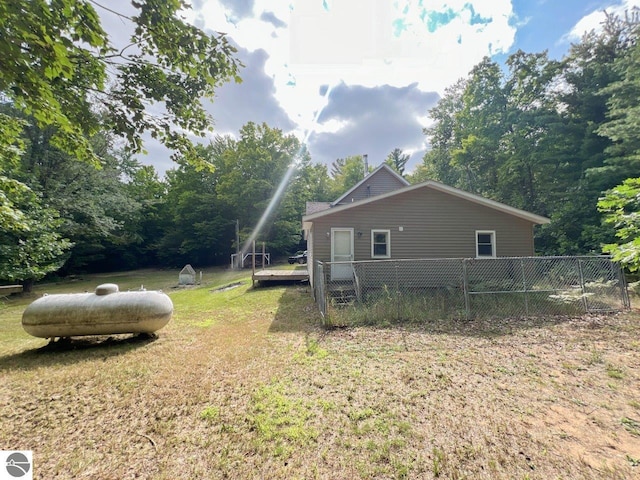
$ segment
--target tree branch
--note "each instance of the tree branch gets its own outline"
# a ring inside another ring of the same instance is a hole
[[[130,21],[133,22],[133,19],[121,13],[107,7],[101,4],[94,0],[88,0],[90,4],[91,3],[96,6],[103,9],[104,10],[114,14],[122,18]]]

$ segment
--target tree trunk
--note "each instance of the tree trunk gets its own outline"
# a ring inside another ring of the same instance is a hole
[[[27,279],[22,281],[23,291],[23,293],[31,293],[33,289],[34,283],[34,279]]]

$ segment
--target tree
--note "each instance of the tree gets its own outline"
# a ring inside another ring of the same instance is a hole
[[[329,177],[327,165],[323,164],[315,164],[307,163],[300,171],[300,184],[305,187],[302,193],[304,201],[319,202],[329,202],[336,199],[332,196],[331,185],[331,178]]]
[[[209,145],[198,148],[205,161],[215,166],[214,171],[200,170],[191,165],[183,165],[167,173],[168,193],[162,207],[164,214],[164,228],[158,254],[162,262],[170,264],[181,263],[213,264],[228,263],[230,253],[235,251],[235,223],[240,222],[240,249],[255,231],[262,218],[266,219],[257,235],[257,242],[265,241],[271,254],[276,255],[288,254],[303,247],[300,220],[305,212],[307,201],[323,201],[329,198],[327,192],[328,178],[326,165],[311,165],[309,154],[296,137],[265,125],[250,122],[242,127],[238,140],[228,136],[219,136]]]
[[[504,81],[500,66],[486,57],[472,69],[462,95],[463,107],[456,115],[456,137],[460,139],[459,147],[451,151],[451,162],[462,171],[461,180],[462,188],[471,192],[495,198],[498,196],[498,169],[500,141],[506,127],[506,111],[507,97],[503,87]]]
[[[488,58],[484,58],[469,74],[468,78],[460,80],[446,90],[445,94],[436,107],[430,110],[429,115],[436,123],[423,131],[428,138],[431,148],[424,156],[423,163],[412,177],[413,182],[432,179],[475,193],[496,198],[499,193],[498,179],[499,155],[501,146],[500,141],[506,127],[505,117],[507,101],[503,76],[500,66]]]
[[[127,140],[128,146],[134,153],[142,150],[142,133],[147,132],[175,151],[175,156],[197,161],[188,132],[203,135],[210,126],[209,118],[200,102],[202,98],[212,98],[217,86],[237,76],[239,64],[232,56],[235,50],[222,34],[211,36],[182,20],[180,11],[189,7],[184,0],[131,0],[136,13],[133,17],[118,13],[89,0],[33,0],[26,2],[0,2],[0,94],[16,108],[32,116],[38,127],[57,126],[51,139],[53,146],[79,159],[99,165],[99,161],[88,139],[105,125],[113,132]],[[104,29],[94,6],[108,10],[130,24],[132,31],[128,46],[117,51]],[[0,119],[0,131],[15,129],[16,120],[2,115]],[[0,149],[8,148],[7,137],[0,136]],[[94,115],[94,107],[101,109],[107,116],[103,118]],[[150,107],[163,112],[159,115],[151,114]]]
[[[24,184],[8,176],[9,172],[18,167],[21,155],[23,154],[25,146],[21,135],[24,123],[21,119],[15,117],[10,109],[6,113],[4,108],[0,113],[0,139],[4,139],[0,143],[0,184],[3,186],[0,189],[0,224],[10,230],[18,230],[25,225],[21,223],[24,213],[17,209],[16,203],[12,199],[16,193],[28,189]]]
[[[403,176],[404,174],[406,164],[410,157],[410,155],[406,154],[399,148],[395,148],[387,157],[385,160],[385,163],[396,171],[399,175]]]
[[[558,177],[563,174],[561,167],[563,157],[561,148],[563,144],[562,137],[564,130],[562,118],[556,107],[554,95],[556,83],[560,73],[560,62],[549,60],[546,53],[529,54],[519,51],[508,57],[506,62],[509,69],[504,88],[507,101],[505,108],[505,129],[501,136],[498,165],[498,194],[501,200],[514,206],[545,215],[549,214],[548,207],[557,197]]]
[[[453,85],[447,88],[444,95],[439,101],[436,106],[429,110],[429,116],[434,122],[432,126],[423,129],[423,133],[428,137],[430,147],[423,157],[423,162],[415,170],[411,178],[411,183],[417,183],[431,179],[439,181],[452,186],[460,186],[461,178],[461,170],[451,162],[451,152],[460,147],[460,139],[456,137],[457,123],[457,118],[463,107],[463,93],[466,87],[467,80],[461,78]]]
[[[122,265],[130,269],[158,265],[158,246],[168,220],[163,214],[167,196],[167,183],[159,178],[155,168],[149,165],[143,165],[128,156],[121,161],[121,179],[123,183],[124,194],[139,206],[123,219],[121,238],[126,239],[126,242],[119,242],[110,249],[113,256],[120,259]]]
[[[595,206],[599,196],[628,176],[638,177],[640,164],[633,156],[633,137],[621,140],[620,134],[637,130],[635,106],[638,58],[627,54],[636,37],[629,24],[614,16],[608,16],[602,32],[591,32],[575,45],[561,62],[550,60],[545,53],[516,52],[507,58],[505,71],[489,59],[485,59],[473,68],[467,77],[446,91],[438,105],[428,112],[435,123],[425,131],[431,148],[425,155],[422,164],[411,177],[412,183],[430,178],[552,218],[552,222],[536,232],[538,251],[549,254],[574,254],[600,251],[600,244],[611,242],[613,235],[610,226],[602,224],[600,215]]]
[[[43,205],[40,198],[26,185],[13,177],[13,173],[20,168],[20,160],[25,148],[25,143],[20,134],[25,122],[21,119],[11,115],[11,111],[0,111],[0,137],[6,141],[0,143],[0,279],[10,281],[18,281],[22,283],[26,292],[30,291],[34,282],[60,267],[66,258],[65,253],[71,246],[70,242],[56,232],[61,222],[56,211]]]
[[[331,198],[335,200],[363,179],[366,173],[370,173],[373,169],[369,166],[369,172],[365,172],[365,163],[362,155],[357,155],[335,160],[331,166],[331,177],[330,186]]]
[[[265,123],[259,124],[250,122],[242,127],[238,140],[220,139],[212,153],[211,160],[219,174],[216,190],[219,199],[232,208],[234,219],[240,219],[242,241],[247,240],[263,218],[267,219],[257,240],[267,242],[273,254],[285,254],[300,242],[300,219],[304,212],[306,195],[302,195],[297,186],[304,181],[304,175],[309,163],[308,152],[294,135],[285,135],[280,129],[272,128]]]
[[[0,190],[2,194],[3,206],[8,206],[17,217],[6,223],[0,221],[0,280],[17,281],[23,284],[25,293],[31,291],[34,282],[42,278],[48,273],[58,270],[66,260],[65,252],[71,247],[71,243],[57,232],[62,220],[58,218],[57,212],[42,205],[40,200],[35,193],[23,184],[0,176]]]
[[[599,172],[610,177],[619,178],[626,178],[634,176],[640,173],[640,106],[637,101],[640,96],[640,44],[637,40],[640,27],[635,27],[636,42],[614,61],[614,68],[619,75],[619,79],[602,89],[601,93],[606,96],[608,109],[606,116],[606,121],[599,126],[597,133],[611,140],[611,144],[605,149],[606,157],[604,166],[600,168]]]
[[[603,251],[612,254],[614,260],[620,262],[633,272],[640,270],[640,178],[631,178],[626,180],[620,185],[608,190],[598,202],[598,210],[605,214],[604,221],[616,228],[616,237],[622,242],[604,245]]]
[[[603,246],[603,251],[613,255],[614,260],[619,261],[633,271],[640,270],[640,177],[640,120],[638,116],[640,112],[636,99],[640,93],[640,82],[637,77],[640,73],[640,44],[638,40],[639,26],[635,26],[632,37],[621,39],[629,46],[614,60],[614,68],[620,77],[600,91],[607,99],[608,110],[606,114],[606,121],[599,126],[597,133],[609,139],[611,143],[605,150],[606,157],[603,166],[597,169],[598,173],[612,179],[627,178],[622,183],[606,191],[597,204],[598,211],[605,214],[604,223],[614,227],[618,243],[608,243]]]
[[[607,164],[612,140],[600,133],[600,128],[607,120],[608,103],[612,94],[607,88],[620,80],[620,73],[616,67],[619,57],[626,55],[633,35],[631,26],[619,17],[608,15],[600,32],[593,31],[586,34],[579,43],[574,44],[562,62],[560,87],[556,95],[557,109],[562,115],[563,124],[560,141],[556,142],[560,163],[556,197],[549,209],[552,222],[542,228],[539,243],[545,252],[556,254],[601,253],[601,245],[614,241],[614,233],[609,223],[603,223],[596,204],[604,191],[609,190],[629,176],[639,176],[613,169]]]
[[[92,270],[107,260],[112,267],[119,267],[115,249],[135,244],[136,239],[131,228],[124,227],[134,225],[142,206],[126,189],[122,180],[126,171],[131,172],[135,164],[128,155],[114,150],[112,134],[100,131],[88,139],[94,153],[100,160],[102,168],[98,169],[89,164],[77,161],[74,157],[52,145],[55,127],[41,129],[28,118],[22,136],[25,148],[16,167],[10,172],[13,178],[24,183],[50,208],[56,212],[61,221],[56,231],[63,237],[68,238],[74,244],[68,256],[64,273],[81,271],[87,269]]]
[[[185,164],[174,170],[167,172],[167,192],[166,199],[161,206],[162,231],[158,241],[157,255],[161,262],[170,266],[181,266],[187,263],[198,265],[208,265],[226,263],[229,258],[233,236],[233,208],[217,195],[216,188],[222,171],[218,167],[212,172],[206,169],[197,170],[193,165]],[[209,161],[214,161],[211,157],[211,146],[206,147],[197,147],[203,157]]]

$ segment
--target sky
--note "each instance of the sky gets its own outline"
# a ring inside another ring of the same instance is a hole
[[[430,125],[428,113],[448,87],[467,74],[486,55],[501,63],[519,49],[532,53],[547,50],[552,58],[561,59],[586,31],[598,29],[606,11],[620,14],[640,4],[640,0],[247,0],[191,0],[191,9],[185,13],[186,19],[205,31],[225,33],[238,50],[237,56],[245,66],[239,73],[243,83],[230,83],[218,88],[214,102],[204,101],[215,122],[214,134],[237,136],[241,127],[249,121],[267,124],[306,141],[313,162],[330,165],[335,159],[367,153],[370,166],[378,166],[395,147],[410,155],[407,172],[419,165],[428,146],[422,129]],[[169,158],[170,152],[149,138],[145,146],[149,153],[139,160],[154,165],[161,175],[174,165]],[[101,11],[107,31],[118,30],[117,21]]]

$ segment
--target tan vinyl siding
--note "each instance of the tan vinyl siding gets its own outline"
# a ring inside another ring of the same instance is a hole
[[[367,179],[359,186],[338,204],[339,205],[348,204],[353,202],[380,195],[396,190],[400,188],[406,187],[406,184],[402,183],[400,179],[385,169],[381,169]]]
[[[310,284],[313,288],[314,282],[314,240],[313,229],[308,233],[307,240],[307,269],[309,274],[309,278]]]
[[[474,258],[476,254],[476,230],[495,230],[496,255],[500,257],[509,256],[533,256],[533,224],[529,221],[452,195],[428,188],[422,188],[393,196],[377,202],[372,202],[314,219],[314,259],[325,261],[330,261],[330,239],[326,234],[333,227],[354,228],[355,260],[371,260],[371,229],[388,229],[391,233],[390,245],[392,258]]]

